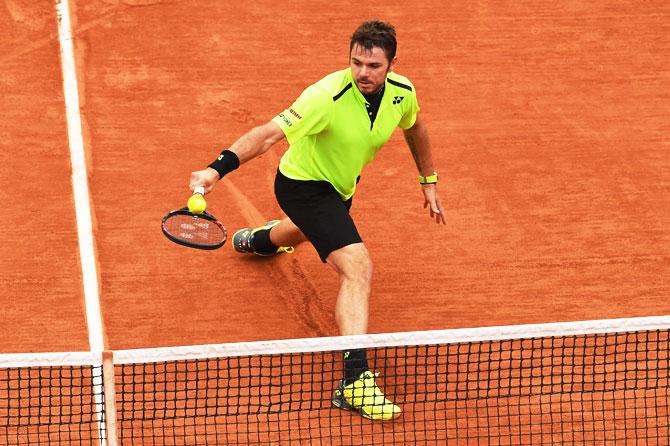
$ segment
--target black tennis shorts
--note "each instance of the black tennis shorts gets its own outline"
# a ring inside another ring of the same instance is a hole
[[[352,198],[345,202],[331,184],[325,181],[304,181],[291,179],[285,176],[278,169],[275,181],[275,194],[279,205],[289,218],[303,233],[313,245],[324,263],[331,252],[351,244],[363,242],[349,213],[352,202]]]

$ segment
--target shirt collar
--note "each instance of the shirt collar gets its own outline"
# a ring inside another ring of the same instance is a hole
[[[358,88],[353,78],[353,74],[349,66],[346,70],[346,74],[348,79],[351,83],[354,94],[358,101],[364,105],[368,102]],[[388,79],[388,75],[385,80],[384,91],[386,90]]]

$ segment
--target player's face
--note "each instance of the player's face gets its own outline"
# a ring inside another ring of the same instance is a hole
[[[364,94],[371,94],[377,92],[383,85],[386,79],[387,73],[392,69],[395,59],[389,62],[383,49],[375,46],[371,50],[367,50],[358,44],[354,44],[350,56],[350,65],[355,83],[359,90]]]

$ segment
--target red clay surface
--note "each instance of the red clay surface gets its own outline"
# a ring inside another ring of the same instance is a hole
[[[2,30],[0,61],[0,162],[0,201],[3,206],[3,223],[0,232],[0,297],[2,301],[2,322],[0,326],[0,352],[15,352],[88,350],[88,344],[71,183],[70,158],[67,138],[62,81],[54,4],[50,0],[8,1],[0,3],[0,26]]]
[[[286,106],[309,84],[327,73],[346,66],[349,34],[362,19],[379,16],[396,24],[399,36],[399,71],[414,81],[428,123],[449,225],[437,227],[425,213],[413,163],[400,134],[396,134],[365,173],[352,210],[376,264],[369,331],[380,332],[668,314],[670,255],[669,61],[670,7],[664,2],[622,4],[615,9],[592,2],[546,2],[540,5],[448,5],[389,3],[384,14],[372,6],[342,7],[323,1],[279,5],[267,0],[224,7],[220,2],[92,1],[73,2],[77,57],[100,270],[102,307],[108,346],[114,349],[338,334],[332,318],[337,278],[306,244],[293,255],[271,260],[239,257],[229,246],[214,252],[193,251],[168,243],[157,228],[162,214],[186,203],[188,176],[253,125],[264,123]],[[7,0],[0,10],[4,33],[3,75],[2,196],[12,227],[2,232],[2,296],[8,302],[0,347],[3,351],[85,349],[85,330],[53,3]],[[283,145],[226,178],[209,198],[210,210],[232,230],[280,216],[271,186]]]
[[[425,213],[413,163],[399,132],[364,173],[352,210],[376,266],[369,331],[384,332],[670,314],[670,120],[670,5],[666,2],[623,2],[612,8],[604,2],[460,3],[390,1],[383,7],[327,1],[294,2],[254,1],[226,5],[220,1],[72,0],[73,20],[107,348],[112,349],[335,335],[333,311],[338,279],[307,244],[277,260],[240,257],[228,246],[210,253],[175,246],[162,237],[158,223],[165,212],[185,204],[189,172],[204,167],[215,155],[252,126],[264,123],[292,102],[307,85],[347,64],[348,39],[355,26],[366,18],[381,17],[397,25],[400,45],[397,71],[413,80],[431,135],[448,225],[436,226]],[[0,2],[1,51],[0,195],[6,222],[0,234],[0,295],[3,300],[0,352],[88,349],[53,1],[7,0]],[[209,197],[210,210],[232,230],[281,216],[272,192],[273,175],[285,144],[228,176]]]

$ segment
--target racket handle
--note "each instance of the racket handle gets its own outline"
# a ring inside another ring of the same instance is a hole
[[[196,194],[204,195],[205,190],[204,186],[198,186],[194,188],[193,193]]]

